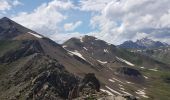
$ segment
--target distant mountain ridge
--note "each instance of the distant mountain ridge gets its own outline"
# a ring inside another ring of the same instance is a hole
[[[129,49],[151,49],[156,48],[170,46],[166,43],[163,43],[159,41],[155,41],[146,37],[141,39],[140,39],[135,42],[131,41],[126,41],[123,43],[119,45],[118,46],[122,48]]]

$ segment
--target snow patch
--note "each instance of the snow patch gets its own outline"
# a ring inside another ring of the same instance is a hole
[[[120,87],[121,90],[126,90],[122,87]]]
[[[105,43],[108,45],[113,45],[110,43]]]
[[[125,91],[120,91],[128,95],[133,95]]]
[[[99,89],[102,91],[108,93],[108,95],[113,95],[110,91],[103,89]]]
[[[85,60],[86,60],[76,49],[73,53],[73,51],[68,51],[71,53]]]
[[[118,92],[107,86],[105,86],[105,87],[114,93],[115,93],[119,95],[120,95],[122,94]]]
[[[126,83],[130,84],[134,84],[132,82],[126,81]]]
[[[117,84],[121,87],[123,87],[123,85],[119,84]]]
[[[125,84],[123,82],[115,78],[111,78],[114,79],[114,80],[119,82],[123,84]]]
[[[137,92],[134,92],[137,94],[145,98],[149,98],[150,97],[146,96],[145,90],[137,90]]]
[[[158,71],[157,68],[153,68],[155,69],[150,69],[148,70],[154,71]]]
[[[82,48],[85,49],[86,51],[89,50],[85,47]]]
[[[107,63],[107,61],[96,60],[100,63],[105,64]]]
[[[143,77],[146,79],[148,79],[148,77],[146,76]]]
[[[83,37],[81,35],[79,39],[80,39],[80,42],[83,42]]]
[[[106,49],[104,49],[105,54],[106,53],[108,53],[110,52]]]
[[[64,48],[65,48],[68,46],[66,45],[61,46]]]
[[[111,82],[114,83],[115,81],[111,79],[107,79]]]
[[[39,35],[31,32],[27,32],[30,34],[38,38],[42,38],[43,37]]]
[[[140,67],[141,69],[145,69],[145,67]]]
[[[135,66],[135,65],[128,61],[123,59],[116,56],[116,60],[117,59],[120,61],[125,63],[130,66]]]

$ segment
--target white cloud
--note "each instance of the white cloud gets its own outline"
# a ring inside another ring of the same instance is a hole
[[[54,34],[50,36],[50,38],[58,43],[60,43],[60,44],[64,42],[73,37],[79,37],[84,35],[78,32],[74,32],[72,33],[66,33]]]
[[[137,39],[141,39],[147,37],[149,37],[149,34],[145,33],[141,33],[137,32],[133,38],[132,40],[136,41]]]
[[[164,14],[164,15],[161,16],[160,21],[161,27],[170,27],[170,18],[169,20],[170,16],[170,9],[169,12]]]
[[[1,0],[0,1],[0,11],[3,11],[8,10],[12,7],[11,6],[7,1]]]
[[[20,1],[16,0],[0,0],[0,11],[6,12],[4,11],[9,10],[11,10],[11,8],[19,5],[23,5],[22,4]]]
[[[67,10],[71,8],[74,8],[74,6],[70,1],[66,2],[57,0],[54,0],[48,3],[44,3],[38,7],[32,12],[30,13],[24,12],[20,13],[12,18],[15,21],[23,25],[40,33],[42,33],[47,36],[51,34],[58,34],[61,30],[61,29],[58,24],[60,23],[68,17],[64,15],[59,11],[63,10]]]
[[[78,21],[74,23],[67,23],[64,25],[64,29],[67,31],[72,31],[76,29],[76,28],[82,24],[82,21]]]
[[[169,20],[170,14],[170,1],[168,0],[118,0],[106,1],[106,3],[102,4],[100,2],[104,3],[100,0],[82,0],[81,7],[80,7],[82,10],[91,11],[92,13],[97,11],[98,13],[97,14],[93,14],[93,16],[91,19],[90,23],[93,28],[97,28],[99,31],[99,33],[94,35],[111,43],[119,44],[120,43],[126,40],[132,40],[136,38],[145,35],[142,33],[147,33],[148,35],[146,36],[151,36],[151,33],[149,33],[149,30],[163,29],[168,28],[170,29],[170,18]],[[152,37],[155,39],[161,38],[155,36],[155,34],[152,34]],[[160,32],[156,34],[164,34]],[[103,5],[101,7],[97,6],[99,5]],[[94,2],[98,4],[94,5]],[[169,35],[170,37],[170,34],[166,34]]]
[[[17,0],[13,0],[12,5],[14,6],[23,5],[23,3],[21,3],[21,2]]]
[[[75,0],[53,0],[48,3],[45,3],[36,8],[35,10],[29,13],[27,12],[22,12],[12,17],[13,20],[27,27],[45,35],[51,37],[55,40],[59,41],[60,38],[62,41],[74,36],[79,36],[83,34],[74,31],[79,27],[82,23],[81,21],[73,22],[71,21],[72,19],[77,20],[81,20],[78,15],[82,13],[87,13],[87,16],[83,17],[84,26],[89,22],[88,17],[89,13],[91,13],[90,25],[95,32],[85,33],[88,35],[92,35],[111,43],[118,44],[124,41],[129,40],[135,40],[146,36],[158,40],[170,42],[169,38],[170,36],[169,29],[170,31],[170,5],[169,7],[170,1],[168,0],[111,0],[80,0],[78,4],[71,2]],[[20,5],[19,0],[13,0],[13,4],[8,2],[9,6],[0,6],[1,9],[11,10],[11,6]],[[12,0],[6,0],[11,2]],[[168,33],[169,34],[165,34],[165,32]],[[6,1],[4,0],[0,0],[1,1]],[[88,20],[86,22],[84,20]],[[86,30],[88,31],[92,29]]]
[[[106,4],[110,2],[110,0],[80,0],[80,10],[85,11],[100,11],[104,8],[106,7],[104,6],[108,5]]]

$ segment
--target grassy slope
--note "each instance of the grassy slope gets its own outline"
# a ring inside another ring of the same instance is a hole
[[[147,85],[148,89],[147,88],[146,95],[147,95],[151,98],[147,99],[145,100],[170,100],[170,84],[169,80],[167,81],[169,82],[165,82],[166,79],[169,79],[170,79],[170,72],[169,70],[165,70],[153,71],[146,69],[136,68],[139,70],[146,76],[149,77],[149,78],[146,85]],[[129,61],[132,62],[138,66],[142,65],[143,62],[145,62],[145,60],[139,59],[135,54],[130,52],[128,53],[126,52],[129,52],[123,49],[119,49],[117,52],[117,53],[120,57],[124,58]],[[169,59],[162,57],[161,58],[166,61],[167,60]],[[134,87],[130,87],[131,89]],[[160,54],[159,54],[160,56],[162,55]],[[169,57],[168,55],[167,57]],[[160,59],[159,61],[161,61]]]
[[[0,56],[1,56],[7,52],[15,49],[20,46],[20,42],[18,41],[9,41],[11,40],[7,41],[1,40],[0,43]]]
[[[145,69],[144,69],[142,70],[141,70],[144,75],[148,77],[149,77],[149,81],[147,82],[148,90],[147,88],[147,93],[150,98],[145,100],[170,100],[170,83],[165,82],[165,79],[170,78],[170,71],[153,71]]]
[[[163,52],[165,53],[159,52],[157,52],[152,55],[152,57],[160,61],[165,63],[170,64],[170,51],[166,52]]]

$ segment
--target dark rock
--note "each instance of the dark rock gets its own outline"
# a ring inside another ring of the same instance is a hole
[[[88,75],[87,73],[81,82],[80,85],[80,91],[86,86],[88,85],[89,86],[93,89],[94,89],[99,92],[100,90],[100,84],[98,79],[96,78],[94,73],[88,73]]]
[[[78,80],[74,75],[70,74],[64,70],[58,70],[55,66],[53,70],[49,70],[42,73],[36,77],[33,81],[33,86],[31,87],[33,87],[31,91],[33,92],[33,97],[38,98],[43,98],[43,97],[51,94],[46,94],[50,91],[53,91],[50,89],[53,89],[54,94],[58,94],[60,98],[61,97],[64,98],[68,98],[69,93],[74,87],[74,86],[78,84]],[[49,90],[47,89],[49,86]]]
[[[126,67],[121,67],[119,68],[118,68],[116,72],[120,74],[130,76],[137,77],[141,77],[143,75],[137,70],[132,68]]]
[[[38,41],[34,40],[30,41],[23,41],[20,48],[14,51],[10,51],[6,53],[6,54],[1,57],[0,58],[0,63],[9,63],[14,61],[22,57],[24,57],[37,53],[43,53],[43,48],[42,50],[41,46]]]

